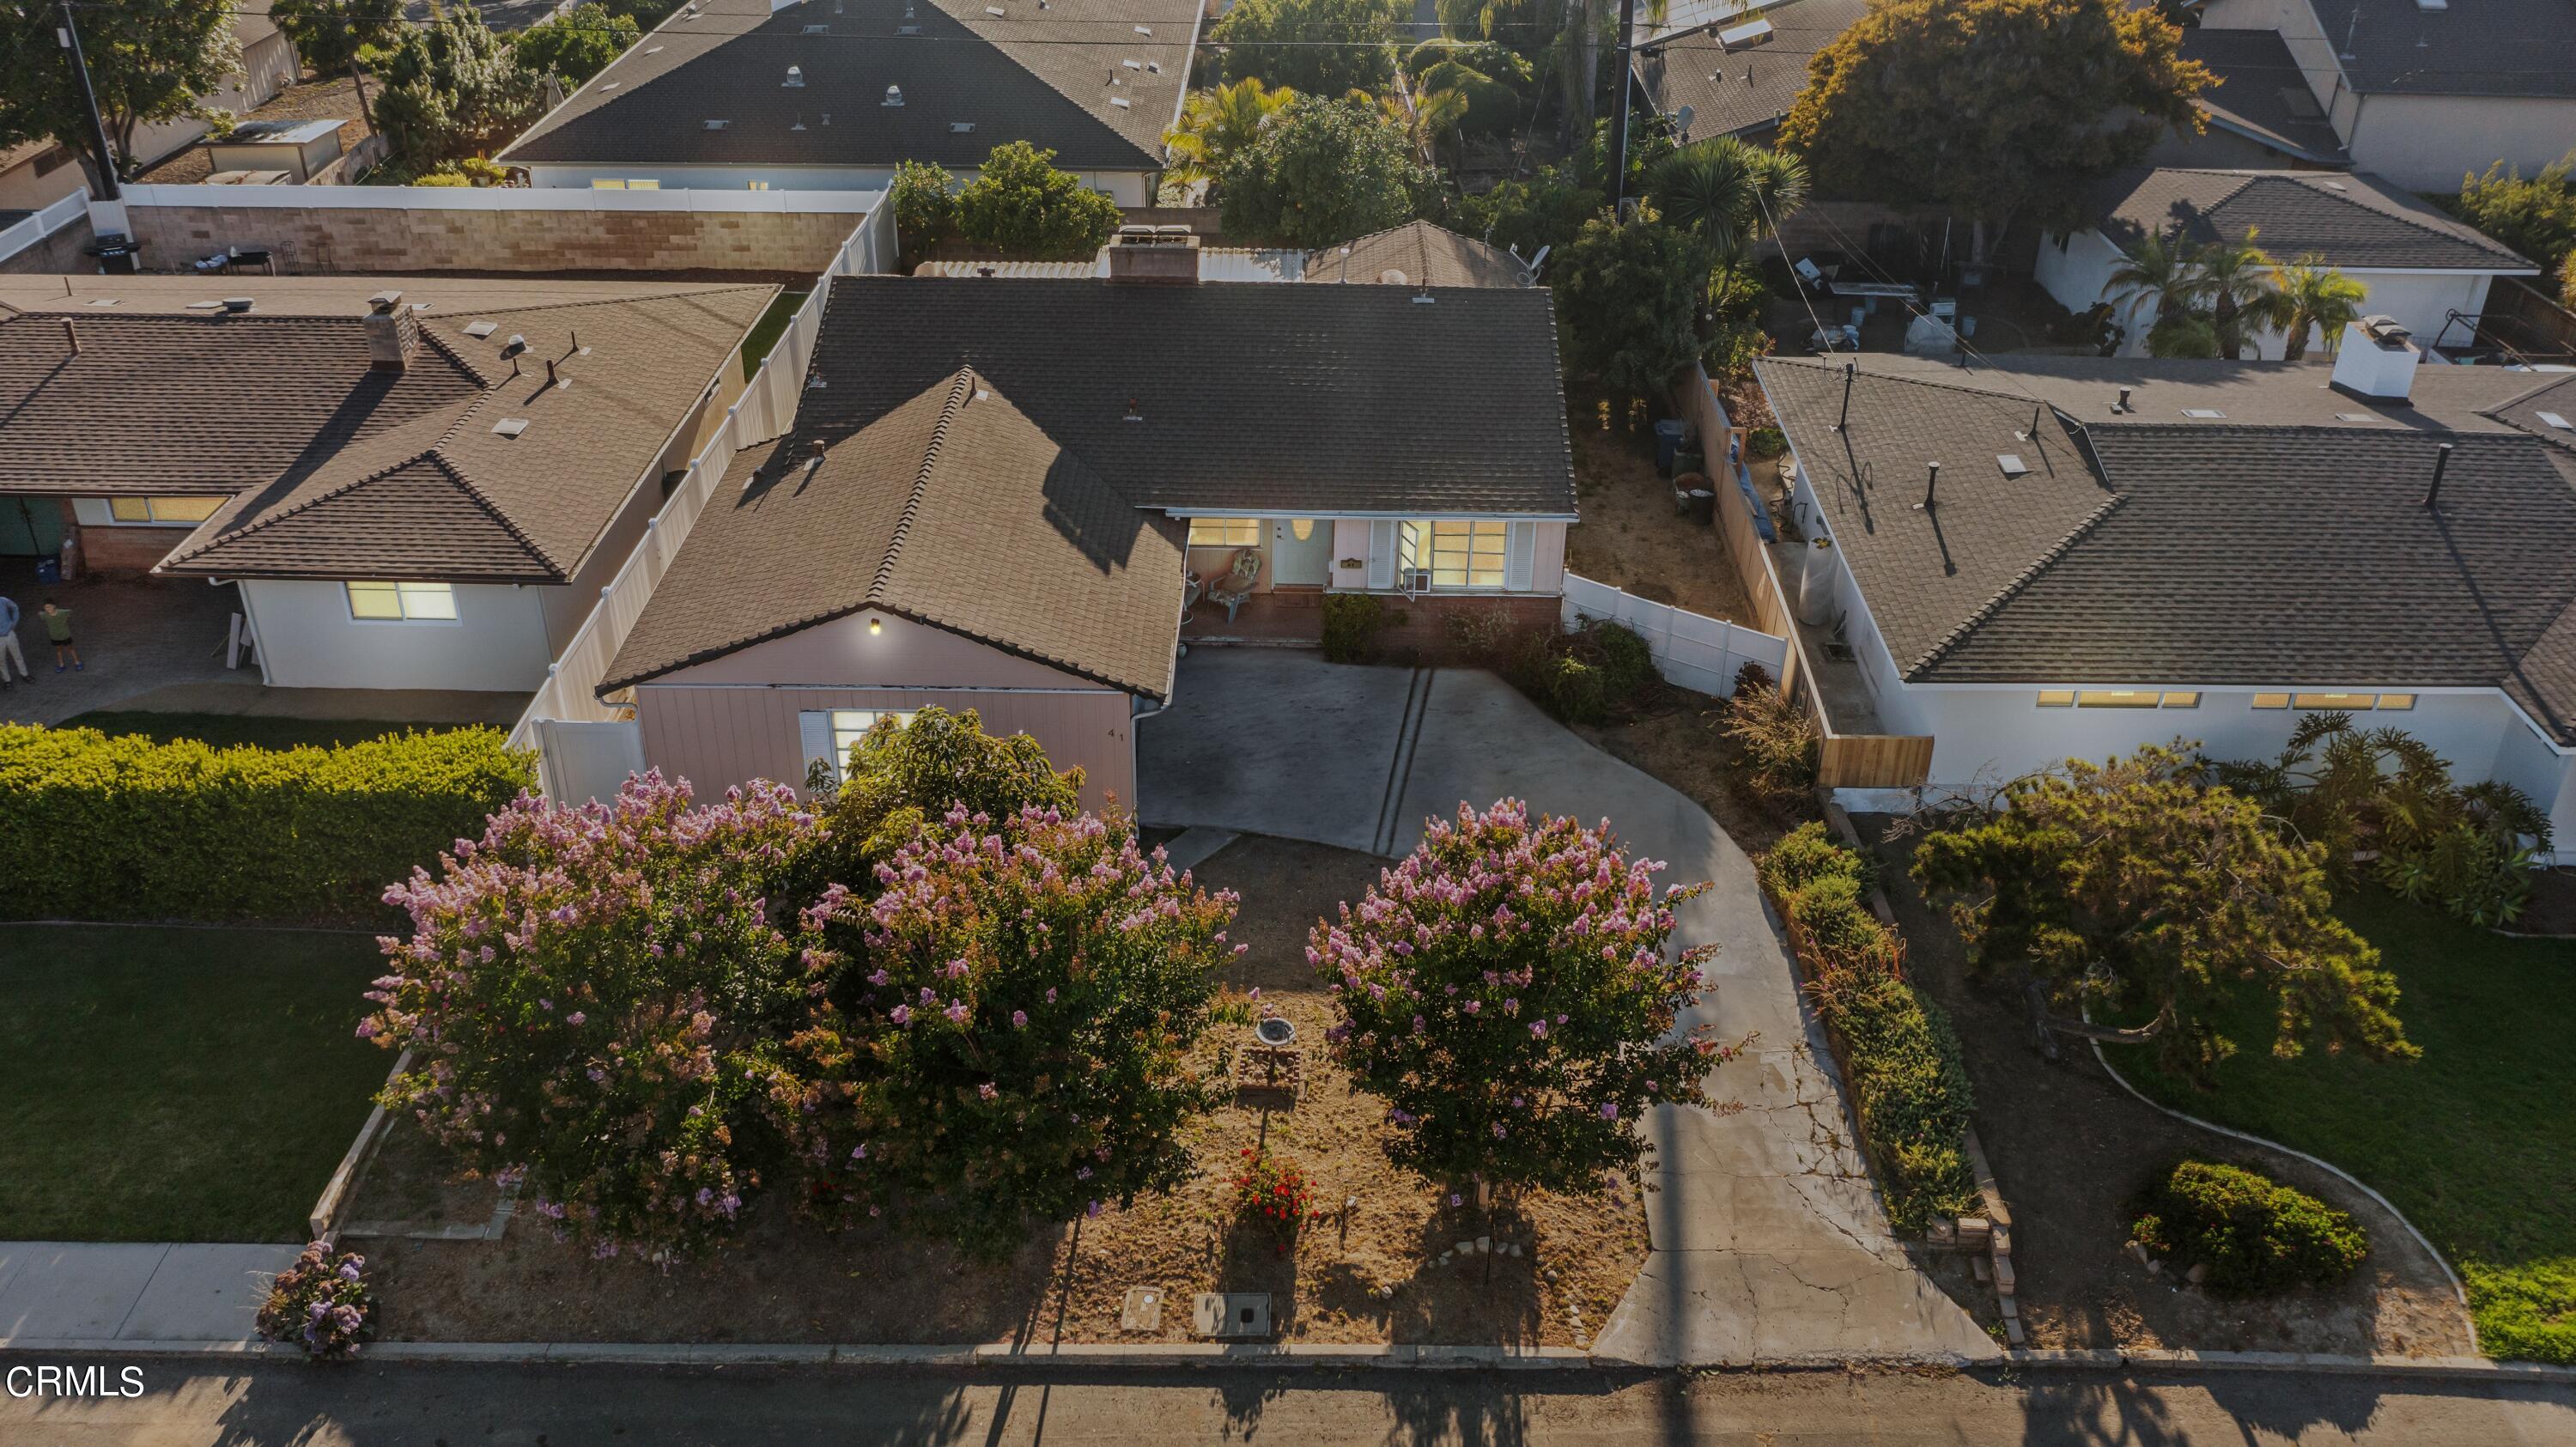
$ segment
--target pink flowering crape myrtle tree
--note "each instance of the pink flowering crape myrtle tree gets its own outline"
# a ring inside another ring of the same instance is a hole
[[[1334,997],[1341,1019],[1327,1033],[1334,1054],[1361,1086],[1387,1101],[1389,1158],[1435,1181],[1580,1193],[1602,1190],[1607,1172],[1635,1170],[1646,1150],[1637,1122],[1650,1105],[1706,1105],[1705,1076],[1737,1048],[1674,1030],[1678,1014],[1696,999],[1709,946],[1666,959],[1676,904],[1708,886],[1655,890],[1656,863],[1628,859],[1605,825],[1591,830],[1564,816],[1533,821],[1523,803],[1506,798],[1482,814],[1463,804],[1455,822],[1435,822],[1420,846],[1359,902],[1311,931],[1308,956]]]
[[[407,1112],[472,1170],[522,1178],[535,1209],[604,1255],[626,1248],[684,1255],[727,1233],[762,1182],[787,1159],[772,1100],[795,1093],[780,1067],[783,1044],[803,1016],[808,978],[828,962],[816,921],[763,898],[762,885],[819,831],[786,788],[762,782],[731,791],[723,804],[693,808],[689,789],[653,773],[629,780],[613,804],[565,808],[525,795],[489,820],[486,832],[386,894],[411,916],[411,938],[381,941],[392,966],[367,995],[377,1006],[358,1032],[390,1048],[410,1047],[414,1063],[379,1095],[386,1108]]]
[[[989,1260],[1023,1244],[1033,1223],[1060,1222],[1184,1182],[1193,1168],[1180,1132],[1222,1100],[1222,1081],[1189,1059],[1211,1017],[1235,896],[1203,891],[1139,847],[1127,820],[1031,808],[998,822],[957,808],[924,828],[878,869],[873,902],[836,888],[814,907],[832,949],[816,957],[814,1021],[791,1045],[807,1087],[786,1116],[822,1206],[847,1218],[896,1213],[900,1222]]]

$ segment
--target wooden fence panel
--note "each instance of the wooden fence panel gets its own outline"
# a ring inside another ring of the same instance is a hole
[[[1839,735],[1823,738],[1819,761],[1819,782],[1826,788],[1913,788],[1926,782],[1935,740],[1927,736]]]

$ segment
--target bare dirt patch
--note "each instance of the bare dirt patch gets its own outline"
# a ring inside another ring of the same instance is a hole
[[[246,121],[295,121],[325,119],[341,119],[340,140],[343,151],[353,150],[368,133],[353,83],[347,75],[317,78],[285,87],[269,101],[239,119]],[[147,171],[140,179],[154,184],[190,184],[203,182],[212,171],[210,156],[202,142],[194,143]],[[371,77],[369,95],[383,83]]]
[[[2388,1211],[2338,1177],[2280,1152],[2256,1147],[2174,1120],[2128,1094],[2078,1041],[2063,1042],[2062,1064],[2041,1058],[2022,1010],[1986,988],[1970,986],[1957,933],[1904,875],[1912,840],[1885,842],[1886,818],[1859,818],[1854,823],[1877,847],[1883,881],[1908,946],[1908,972],[1951,1013],[1976,1093],[1975,1124],[2014,1220],[2013,1249],[2019,1308],[2033,1348],[2087,1349],[2121,1347],[2427,1356],[2472,1354],[2466,1315],[2440,1265]],[[2372,1253],[2352,1278],[2331,1290],[2298,1290],[2264,1298],[2232,1300],[2187,1287],[2168,1272],[2151,1273],[2126,1251],[2133,1201],[2154,1172],[2188,1156],[2258,1169],[2356,1216],[2370,1232]],[[1992,1289],[1966,1285],[1963,1271],[1935,1277],[1989,1327],[1998,1321]]]
[[[1192,1132],[1202,1176],[1176,1193],[1038,1235],[1002,1266],[973,1266],[946,1249],[880,1231],[824,1232],[765,1200],[738,1245],[712,1259],[663,1268],[630,1259],[595,1260],[523,1219],[499,1242],[378,1241],[370,1254],[383,1272],[381,1332],[389,1339],[912,1342],[1189,1340],[1189,1297],[1202,1290],[1269,1291],[1282,1338],[1301,1341],[1575,1344],[1589,1339],[1570,1314],[1597,1326],[1625,1292],[1646,1252],[1641,1201],[1628,1185],[1608,1201],[1534,1196],[1506,1215],[1449,1209],[1433,1185],[1387,1166],[1379,1144],[1383,1107],[1313,1049],[1329,1021],[1327,998],[1303,960],[1307,926],[1373,884],[1382,860],[1321,846],[1245,837],[1199,868],[1201,883],[1236,889],[1244,900],[1232,937],[1249,946],[1227,981],[1276,1005],[1297,1026],[1309,1087],[1293,1106],[1271,1091],[1248,1093]],[[1231,1179],[1243,1148],[1263,1143],[1309,1170],[1331,1215],[1287,1243],[1263,1229],[1233,1223]],[[1158,1331],[1122,1333],[1120,1303],[1132,1286],[1162,1287],[1167,1301]],[[1249,1032],[1219,1027],[1238,1044]],[[1478,1254],[1479,1236],[1501,1249]]]
[[[1569,407],[1581,522],[1568,531],[1567,567],[1573,572],[1642,597],[1715,618],[1752,625],[1746,590],[1714,527],[1694,523],[1676,512],[1671,484],[1656,472],[1651,414],[1643,404],[1611,399],[1590,390],[1572,389]]]
[[[2576,870],[2560,868],[2536,871],[2533,876],[2533,891],[2522,914],[2505,933],[2544,937],[2576,937]]]
[[[1599,748],[1681,792],[1705,809],[1747,853],[1759,855],[1806,818],[1800,797],[1766,801],[1744,783],[1747,771],[1738,748],[1722,734],[1722,700],[1683,689],[1668,688],[1660,705],[1625,722],[1602,727],[1576,726],[1574,731]]]

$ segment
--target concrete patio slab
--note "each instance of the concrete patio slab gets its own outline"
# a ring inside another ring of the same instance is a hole
[[[1241,837],[1234,832],[1205,827],[1194,827],[1185,830],[1164,845],[1168,866],[1177,872],[1189,872]]]
[[[261,1244],[189,1244],[171,1246],[161,1264],[132,1306],[117,1336],[128,1339],[228,1339],[253,1335],[257,1310],[267,1296],[272,1278],[295,1261],[299,1248],[291,1245]]]
[[[0,1337],[109,1338],[116,1336],[171,1248],[165,1244],[87,1243],[0,1243],[0,1253],[24,1257],[0,1293]]]
[[[1373,850],[1420,679],[1419,669],[1336,666],[1307,651],[1199,648],[1184,659],[1172,706],[1138,724],[1140,822],[1150,826],[1209,826],[1230,831],[1268,833],[1366,851]]]

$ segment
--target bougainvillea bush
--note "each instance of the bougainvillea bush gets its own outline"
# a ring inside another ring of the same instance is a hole
[[[309,1244],[290,1267],[279,1273],[255,1318],[256,1329],[268,1340],[301,1344],[315,1360],[337,1360],[355,1356],[373,1333],[375,1305],[371,1289],[365,1278],[365,1257],[350,1252],[334,1256],[331,1242],[317,1239]]]
[[[1179,1132],[1221,1100],[1221,1082],[1188,1060],[1210,1018],[1235,897],[1196,890],[1158,858],[1143,855],[1126,820],[1030,809],[999,821],[959,809],[928,825],[879,869],[873,903],[835,887],[815,908],[832,949],[815,956],[815,1018],[791,1046],[807,1086],[784,1114],[824,1207],[861,1218],[892,1212],[904,1223],[985,1258],[1009,1253],[1036,1221],[1061,1221],[1185,1181],[1192,1168]]]
[[[693,808],[689,789],[652,773],[630,780],[612,804],[565,808],[525,795],[490,819],[481,841],[459,840],[436,877],[421,869],[385,897],[411,914],[412,937],[381,942],[393,966],[368,995],[379,1007],[358,1029],[383,1045],[414,1050],[413,1064],[379,1096],[388,1108],[409,1112],[470,1169],[522,1177],[537,1210],[605,1255],[623,1247],[687,1253],[728,1230],[784,1151],[770,1099],[796,1093],[781,1071],[781,1047],[803,1015],[808,977],[828,964],[816,922],[762,897],[761,887],[820,827],[785,788],[762,783],[731,791],[723,803]]]
[[[1655,1104],[1705,1104],[1704,1077],[1733,1050],[1701,1036],[1670,1039],[1678,1014],[1697,997],[1706,950],[1665,958],[1675,904],[1706,887],[1655,889],[1656,863],[1626,858],[1609,833],[1563,817],[1532,820],[1524,804],[1507,798],[1483,814],[1463,805],[1455,822],[1435,822],[1420,846],[1359,903],[1311,932],[1308,955],[1332,991],[1341,1019],[1327,1033],[1333,1053],[1366,1089],[1388,1101],[1390,1159],[1435,1180],[1533,1187],[1571,1193],[1599,1190],[1608,1171],[1635,1169],[1645,1149],[1637,1121]]]

